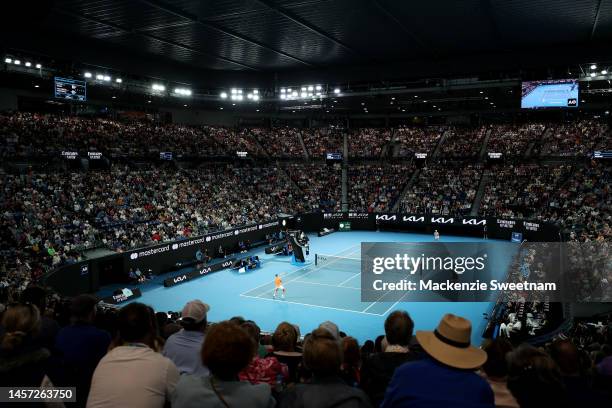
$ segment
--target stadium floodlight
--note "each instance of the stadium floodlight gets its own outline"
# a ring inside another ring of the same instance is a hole
[[[26,62],[25,63],[26,68],[27,67],[31,67],[31,63],[28,61]]]
[[[85,72],[84,75],[85,78],[91,78],[92,76],[93,75],[89,72]]]
[[[237,93],[240,94],[244,93],[243,92],[242,89],[237,89]]]
[[[308,91],[313,91],[314,89],[315,88],[311,85],[309,86],[308,87]]]
[[[232,95],[237,94],[237,90],[234,88],[232,88],[230,92],[231,92]]]
[[[321,91],[322,88],[321,85],[316,85],[315,89],[317,90],[315,91]]]
[[[596,64],[592,64],[590,67],[590,69],[594,70],[597,69],[597,65]]]
[[[226,99],[228,96],[226,92],[222,92],[221,91],[220,96],[222,99]]]
[[[608,71],[604,69],[604,70],[601,71],[602,76],[603,75],[605,75],[609,72]]]
[[[260,94],[259,93],[258,89],[254,89],[253,92],[254,95]]]
[[[191,96],[192,92],[191,90],[182,88],[175,88],[174,91],[174,93],[179,95],[186,96]]]
[[[334,90],[334,94],[340,94],[340,92],[341,92],[339,88],[335,88]]]
[[[481,91],[478,92],[481,94],[483,94],[485,92],[481,90]]]
[[[96,77],[97,80],[103,80],[104,76],[101,74],[97,74]]]
[[[253,94],[249,93],[248,95],[247,93],[247,98],[249,99],[253,99]]]
[[[287,93],[292,93],[292,89],[290,88],[288,88],[287,91]]]
[[[287,96],[285,95],[287,94],[281,94],[280,97],[280,99],[285,100]]]
[[[293,98],[298,97],[298,93],[297,91],[293,91],[291,95],[292,95]]]
[[[242,95],[238,95],[237,98],[238,101],[242,101],[243,100],[243,96]]]
[[[12,59],[7,57],[6,59],[5,57],[5,63],[9,64],[12,63]]]
[[[122,78],[116,78],[115,82],[118,83],[122,83]]]
[[[322,93],[321,92],[317,92],[316,95],[320,97],[321,95],[322,97]]]
[[[303,86],[305,87],[301,87],[301,91],[303,92],[307,91],[307,87]]]
[[[282,94],[286,93],[286,89],[285,88],[281,88],[280,91],[281,95]]]
[[[596,73],[595,72],[591,72],[590,75],[591,77],[595,77],[596,75]]]
[[[103,78],[104,81],[109,82],[111,79],[111,77],[107,75],[106,74]]]
[[[308,94],[306,93],[308,92],[302,92],[300,96],[303,98],[306,98]]]
[[[253,96],[253,100],[255,101],[259,101],[259,96],[260,95],[256,94],[254,95]]]
[[[17,59],[15,59],[13,63],[16,65],[20,65],[21,63],[21,61]]]
[[[42,67],[43,66],[39,63],[35,65],[36,70],[37,69],[41,69]]]
[[[152,89],[155,91],[165,91],[165,86],[160,84],[152,84]]]

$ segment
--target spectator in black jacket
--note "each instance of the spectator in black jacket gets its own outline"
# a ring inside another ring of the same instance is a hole
[[[312,332],[304,342],[304,366],[314,375],[310,384],[299,384],[288,389],[281,397],[280,408],[309,407],[325,408],[329,407],[340,408],[362,408],[371,407],[368,397],[361,390],[347,385],[340,377],[340,371],[343,355],[340,341],[329,330],[320,327]]]

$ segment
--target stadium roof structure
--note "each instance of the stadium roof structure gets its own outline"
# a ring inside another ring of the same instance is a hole
[[[530,67],[544,68],[557,65],[595,61],[612,54],[606,46],[612,38],[612,0],[444,0],[422,1],[360,0],[57,0],[43,3],[26,0],[17,4],[21,9],[11,21],[11,38],[6,39],[8,49],[33,50],[60,58],[77,58],[80,62],[152,76],[179,78],[193,83],[232,78],[266,78],[270,81],[312,76],[317,71],[320,81],[331,78],[347,80],[403,76],[407,78],[452,74],[456,75],[502,69]],[[203,69],[214,74],[202,77]]]

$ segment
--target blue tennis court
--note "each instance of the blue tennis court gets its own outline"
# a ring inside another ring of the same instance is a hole
[[[219,321],[239,315],[257,322],[264,331],[273,331],[278,323],[286,321],[299,325],[303,334],[315,328],[321,322],[330,320],[338,324],[341,330],[357,338],[362,342],[383,333],[383,324],[386,317],[392,310],[403,309],[409,312],[415,322],[416,329],[433,329],[444,314],[450,312],[469,318],[474,326],[472,339],[476,344],[480,344],[480,336],[486,324],[483,314],[489,311],[491,303],[443,302],[436,303],[408,302],[385,302],[386,291],[377,302],[361,302],[361,279],[358,261],[360,257],[361,242],[433,242],[433,236],[420,234],[385,232],[352,231],[335,233],[324,237],[310,236],[311,256],[308,264],[301,266],[292,264],[291,257],[276,256],[264,253],[262,248],[253,251],[262,259],[262,268],[241,274],[234,271],[224,271],[168,288],[160,284],[167,274],[141,286],[143,296],[137,300],[150,305],[159,311],[179,311],[186,302],[196,298],[210,304],[209,321]],[[333,255],[339,257],[338,268],[331,265],[322,268],[314,263],[314,253]],[[275,273],[281,275],[287,292],[285,299],[273,298]],[[442,242],[475,242],[481,239],[450,236],[442,236]],[[505,270],[511,258],[500,257],[494,260],[500,271]],[[100,294],[105,295],[114,288],[106,287]]]

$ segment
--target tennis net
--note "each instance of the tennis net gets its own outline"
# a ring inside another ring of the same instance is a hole
[[[315,254],[315,264],[318,268],[357,273],[361,271],[361,258],[352,258],[337,256],[322,254]]]

